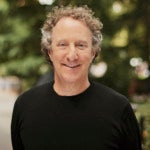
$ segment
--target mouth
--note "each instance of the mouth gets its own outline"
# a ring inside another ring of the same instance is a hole
[[[77,68],[80,66],[79,64],[75,65],[63,64],[64,66],[72,69]]]

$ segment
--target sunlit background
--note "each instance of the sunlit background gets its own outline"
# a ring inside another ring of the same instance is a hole
[[[89,71],[89,78],[98,82],[100,82],[114,89],[128,97],[134,109],[140,125],[143,145],[143,150],[150,150],[150,68],[150,43],[149,30],[150,26],[149,19],[150,2],[146,0],[84,0],[80,1],[76,0],[0,0],[0,17],[1,21],[0,26],[0,150],[11,150],[10,133],[10,125],[12,108],[16,98],[19,94],[30,88],[51,80],[53,79],[53,74],[51,66],[46,62],[40,50],[40,42],[41,36],[40,29],[46,17],[47,12],[57,5],[87,5],[95,11],[95,16],[100,18],[103,23],[104,27],[102,30],[103,38],[100,54],[92,65]]]

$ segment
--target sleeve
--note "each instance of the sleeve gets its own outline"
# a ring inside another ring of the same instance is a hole
[[[11,138],[13,150],[24,150],[23,145],[21,140],[20,131],[21,121],[19,108],[18,103],[19,98],[18,98],[15,103],[14,105],[12,117],[11,124]]]
[[[123,112],[122,120],[123,136],[124,137],[122,142],[122,144],[123,142],[122,147],[123,145],[122,150],[142,150],[141,141],[139,126],[135,115],[133,110],[130,104],[128,103]]]

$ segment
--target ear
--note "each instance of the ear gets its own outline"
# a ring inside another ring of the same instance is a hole
[[[50,59],[52,62],[52,50],[49,49],[47,52]]]
[[[92,50],[92,60],[96,60],[95,59],[97,55],[97,52],[94,50]]]

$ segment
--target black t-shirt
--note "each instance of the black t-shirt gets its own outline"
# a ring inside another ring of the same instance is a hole
[[[133,111],[128,101],[125,97],[109,88],[105,86],[98,83],[91,82],[90,87],[80,94],[73,96],[59,96],[53,89],[53,82],[37,87],[32,89],[19,96],[15,103],[14,108],[11,127],[12,141],[13,149],[16,150],[141,150],[140,137],[138,125]]]

